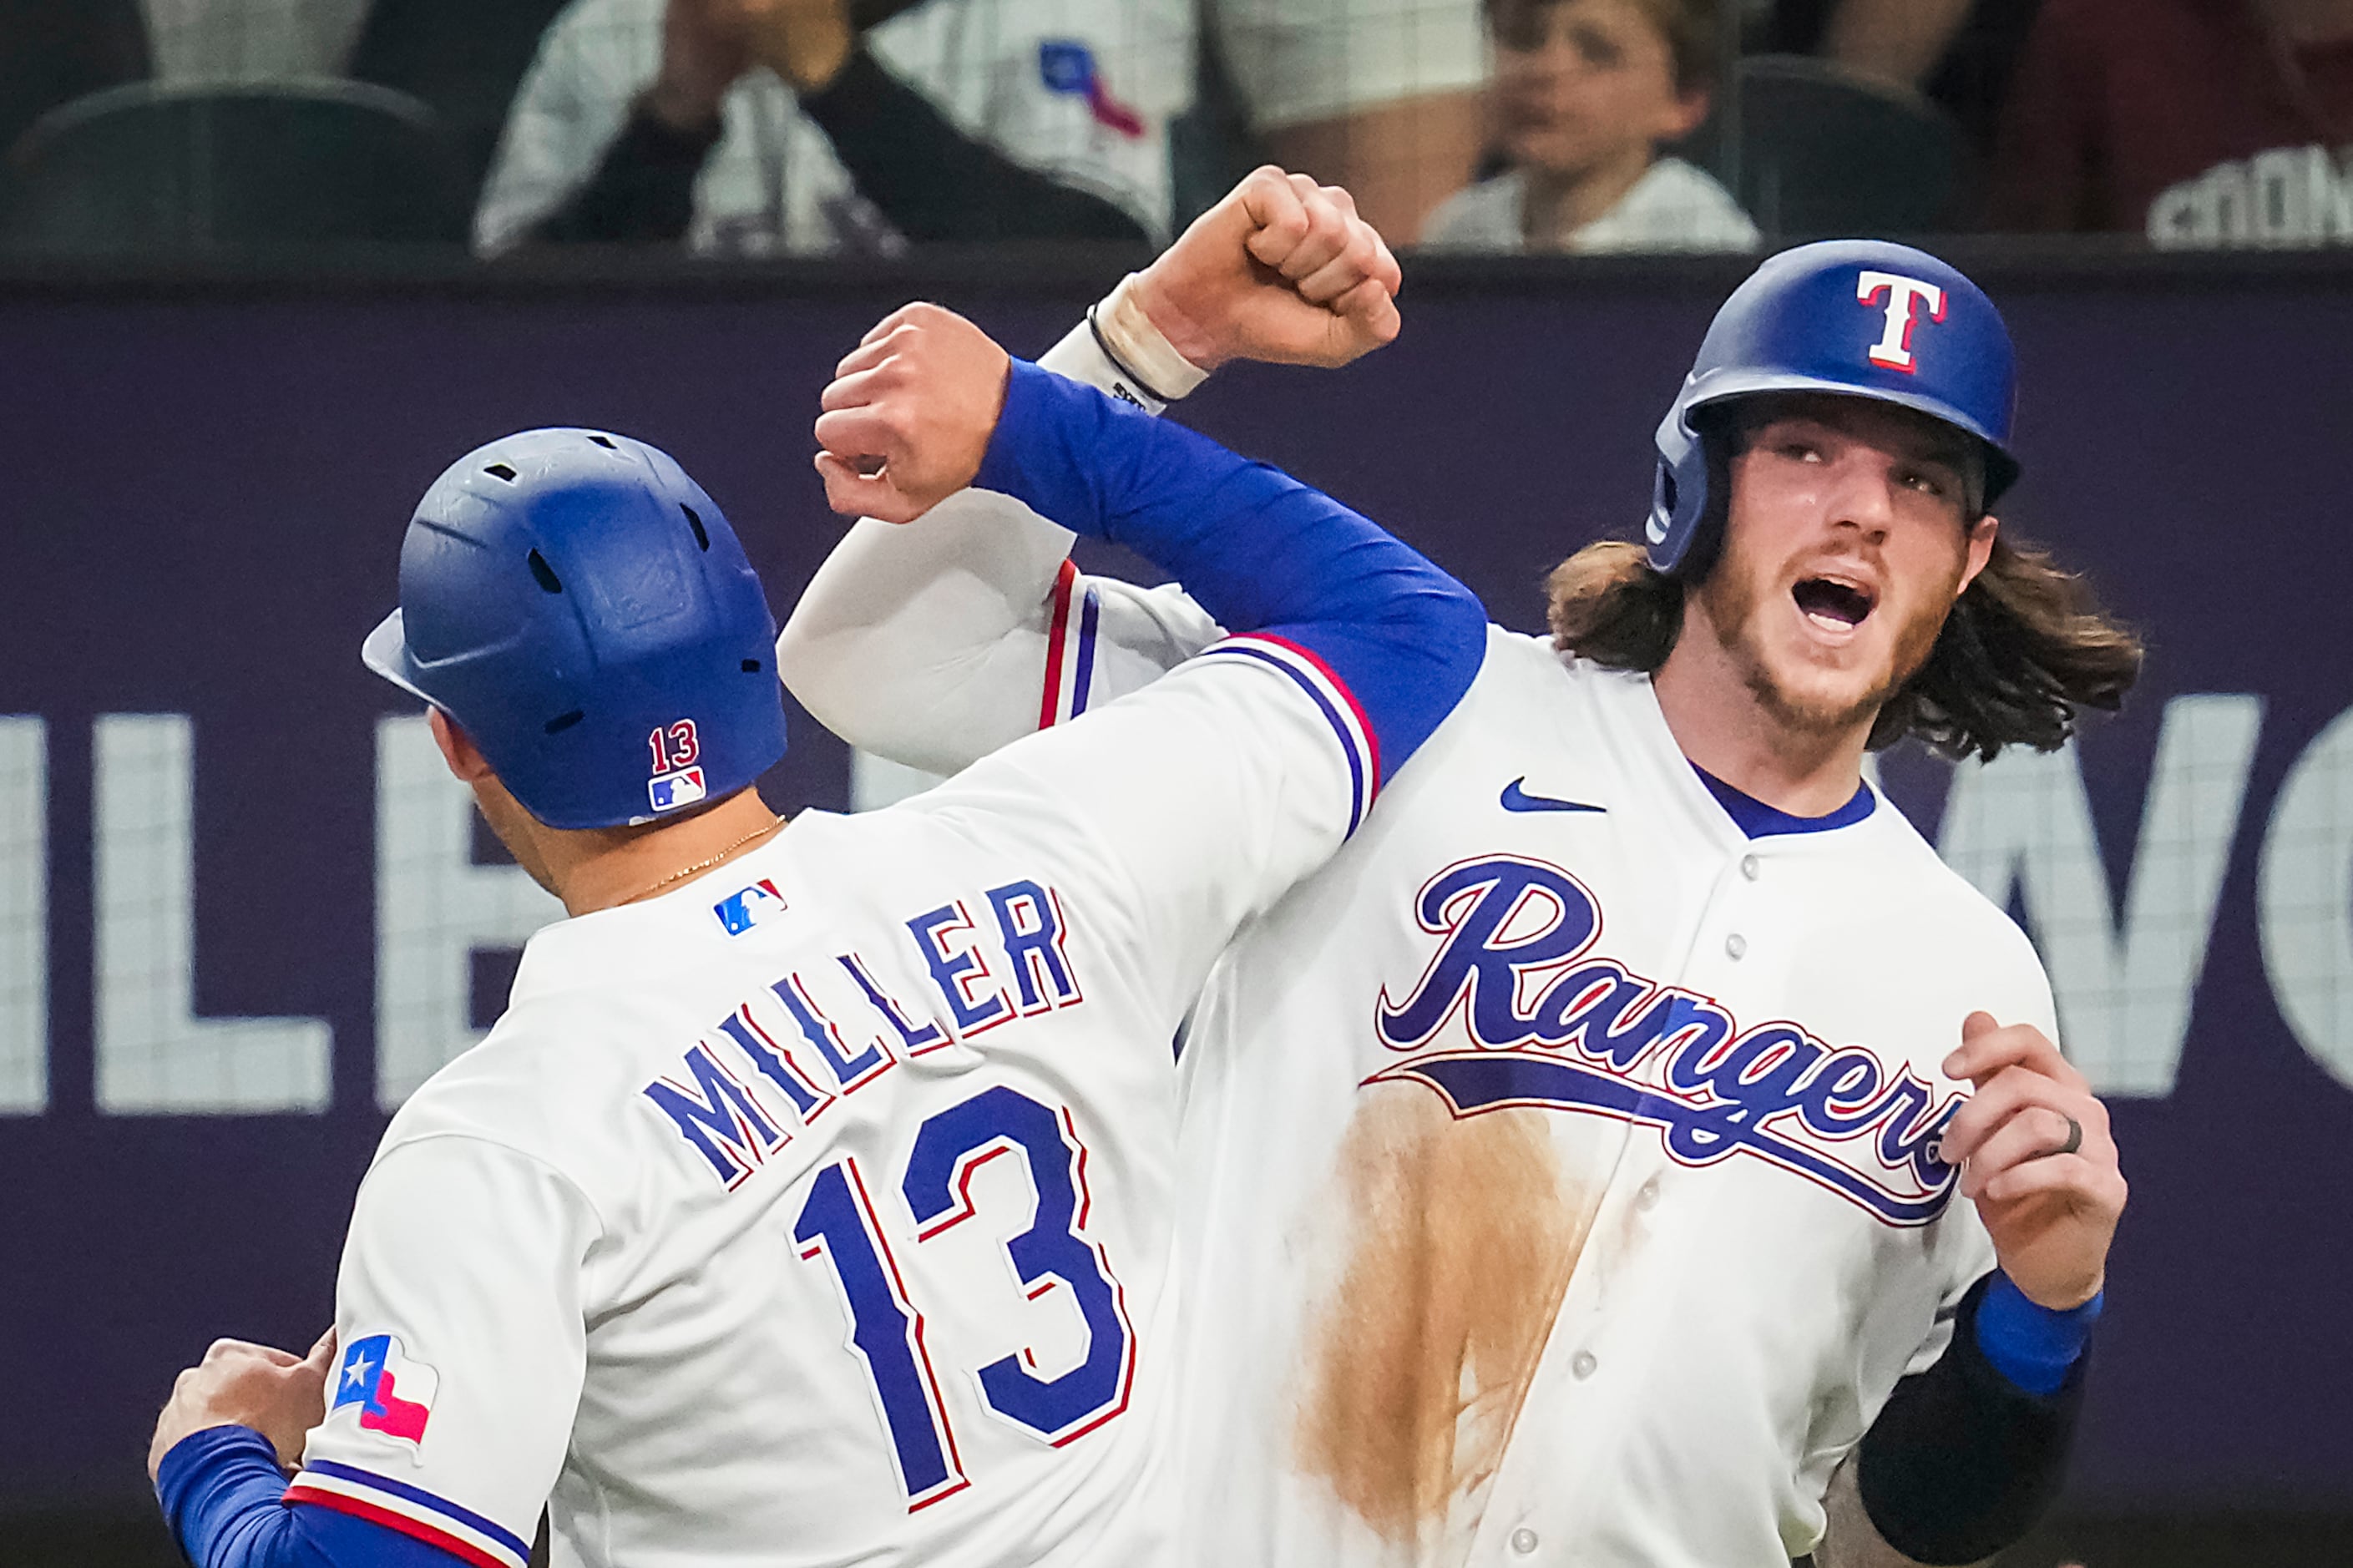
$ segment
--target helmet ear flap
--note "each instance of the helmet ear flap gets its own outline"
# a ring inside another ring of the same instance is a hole
[[[1707,444],[1678,408],[1661,425],[1656,440],[1659,458],[1654,474],[1653,496],[1645,535],[1651,564],[1655,570],[1674,576],[1686,572],[1710,509],[1712,485]]]

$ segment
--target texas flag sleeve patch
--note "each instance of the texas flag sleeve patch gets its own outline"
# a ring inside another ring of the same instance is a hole
[[[438,1386],[438,1375],[431,1366],[405,1355],[398,1337],[385,1332],[361,1339],[344,1348],[329,1414],[357,1405],[359,1426],[417,1444],[423,1437]]]

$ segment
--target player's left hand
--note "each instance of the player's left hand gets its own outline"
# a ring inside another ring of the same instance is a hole
[[[1153,324],[1180,354],[1204,371],[1235,358],[1330,367],[1344,365],[1395,339],[1401,322],[1394,300],[1402,284],[1398,265],[1377,232],[1358,216],[1348,191],[1269,165],[1252,172],[1134,279],[1136,300]]]
[[[1960,1192],[1975,1201],[1994,1243],[2000,1266],[2023,1294],[2040,1305],[2061,1311],[2082,1304],[2101,1290],[2107,1254],[2127,1193],[2105,1109],[2084,1079],[2042,1031],[2028,1026],[2001,1026],[1989,1014],[1976,1012],[1962,1024],[1963,1045],[1943,1065],[1948,1077],[1968,1079],[1977,1090],[1950,1121],[1941,1142],[1944,1160],[1961,1170]],[[2071,1120],[2081,1129],[2079,1148],[2065,1153]]]
[[[325,1418],[324,1389],[336,1351],[335,1331],[331,1327],[303,1357],[272,1347],[227,1339],[215,1341],[198,1364],[181,1373],[158,1421],[147,1461],[151,1481],[169,1450],[195,1432],[223,1426],[243,1426],[259,1432],[275,1447],[281,1466],[290,1470],[298,1464],[308,1432]]]
[[[902,308],[881,321],[837,367],[836,378],[824,392],[814,434],[823,449],[815,458],[831,506],[838,513],[908,522],[976,478],[1004,405],[1010,363],[1007,352],[973,323],[943,307],[918,302]]]

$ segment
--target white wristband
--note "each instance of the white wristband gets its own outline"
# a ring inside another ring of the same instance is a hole
[[[1134,299],[1132,273],[1089,313],[1089,317],[1038,361],[1042,368],[1092,386],[1157,416],[1174,400],[1190,394],[1209,374],[1188,362],[1172,346]]]
[[[1207,379],[1208,373],[1184,357],[1152,321],[1136,297],[1136,275],[1129,274],[1094,310],[1092,321],[1109,355],[1163,400],[1172,402],[1189,395]]]

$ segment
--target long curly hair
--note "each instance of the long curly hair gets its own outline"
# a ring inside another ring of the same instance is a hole
[[[2099,607],[2082,576],[2061,568],[2044,550],[1998,535],[1987,566],[1957,600],[1924,663],[1880,709],[1867,743],[1874,752],[1913,736],[1946,757],[1991,759],[2009,744],[2054,751],[2073,734],[2080,709],[2116,710],[2139,673],[2144,649],[2137,635]],[[1549,621],[1556,647],[1610,668],[1654,673],[1664,664],[1682,629],[1686,584],[1652,568],[1641,545],[1607,540],[1583,548],[1549,574]]]

